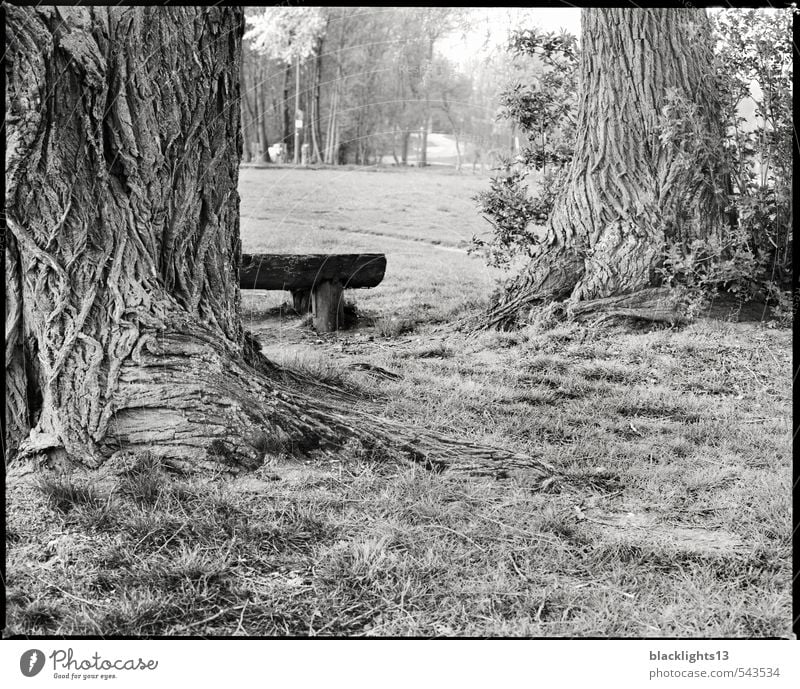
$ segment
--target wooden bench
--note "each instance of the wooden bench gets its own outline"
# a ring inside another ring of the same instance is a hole
[[[240,289],[287,290],[291,292],[295,310],[302,314],[312,312],[315,329],[319,332],[337,331],[343,322],[343,289],[376,287],[383,279],[386,266],[385,254],[242,254],[239,275]]]

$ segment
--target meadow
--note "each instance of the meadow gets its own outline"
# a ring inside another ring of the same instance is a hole
[[[380,168],[298,169],[277,166],[273,168],[242,167],[240,175],[242,250],[252,253],[386,253],[388,265],[384,281],[376,288],[346,293],[358,306],[386,319],[411,317],[421,311],[433,311],[444,318],[478,301],[485,301],[500,273],[487,268],[479,258],[465,255],[472,235],[486,232],[490,225],[477,214],[477,206],[472,197],[487,186],[487,176],[465,172],[459,175],[451,168]],[[262,292],[257,296],[244,291],[245,302],[250,314],[279,305],[287,296],[279,292]]]
[[[353,441],[336,450],[301,458],[266,449],[263,467],[248,476],[175,477],[150,454],[120,478],[77,475],[8,484],[7,493],[7,635],[170,635],[674,637],[789,637],[791,633],[791,331],[768,321],[742,321],[733,310],[680,328],[596,329],[573,325],[468,335],[452,328],[453,319],[482,308],[500,275],[464,252],[472,234],[487,231],[471,197],[488,185],[488,177],[445,169],[296,169],[242,167],[242,242],[245,252],[386,252],[387,274],[379,288],[346,292],[360,318],[353,329],[321,337],[288,308],[286,293],[243,291],[244,320],[271,359],[357,393],[366,408],[413,427],[527,453],[551,463],[563,478],[547,492],[533,490],[522,477],[502,480],[456,476],[392,462]]]

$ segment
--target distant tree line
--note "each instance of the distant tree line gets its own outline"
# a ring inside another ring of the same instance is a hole
[[[512,155],[516,152],[515,122],[497,119],[500,90],[522,69],[536,69],[532,63],[523,65],[503,51],[472,59],[470,63],[458,66],[438,49],[442,38],[468,31],[473,20],[472,10],[461,8],[419,7],[273,7],[248,9],[242,72],[242,124],[245,137],[243,161],[270,162],[281,148],[290,161],[295,160],[295,146],[306,144],[310,163],[371,165],[383,159],[397,165],[428,164],[428,133],[435,132],[455,136],[457,152],[455,163],[460,167],[462,161],[486,163],[491,153]]]

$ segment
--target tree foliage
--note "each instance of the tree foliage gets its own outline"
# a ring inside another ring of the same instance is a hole
[[[278,7],[247,9],[249,29],[245,36],[243,68],[244,94],[243,124],[246,134],[245,159],[266,141],[292,145],[287,103],[295,103],[295,78],[286,78],[286,64],[300,62],[300,109],[307,113],[305,136],[314,144],[316,162],[372,164],[386,157],[400,165],[410,163],[421,132],[433,131],[457,136],[465,157],[477,150],[508,148],[509,124],[494,123],[499,80],[492,78],[498,61],[511,62],[511,55],[494,56],[491,61],[477,60],[468,66],[455,64],[441,49],[442,39],[459,36],[469,29],[472,10],[460,8],[414,7]]]
[[[252,48],[258,53],[290,63],[296,60],[304,60],[312,54],[320,34],[324,31],[326,22],[322,7],[301,7],[273,6],[265,8],[262,12],[248,17],[247,21],[250,28],[245,34],[244,39],[252,41]]]
[[[725,188],[730,219],[729,230],[719,241],[685,243],[671,240],[665,248],[661,273],[670,286],[689,290],[695,305],[700,307],[722,289],[744,300],[756,298],[769,300],[780,318],[789,318],[792,310],[788,291],[792,270],[792,102],[791,12],[787,10],[724,10],[711,15],[715,31],[718,87],[722,95],[724,126],[722,145],[701,134],[696,128],[697,114],[689,104],[672,94],[661,120],[661,138],[680,147],[686,169],[705,170],[719,155],[729,176]]]

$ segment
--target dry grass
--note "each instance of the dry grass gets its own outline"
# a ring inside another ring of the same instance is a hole
[[[467,337],[452,333],[440,319],[481,296],[464,273],[455,286],[447,282],[476,263],[453,253],[450,277],[440,276],[437,250],[413,240],[406,251],[417,281],[391,280],[400,259],[390,257],[385,284],[356,296],[374,314],[356,330],[320,338],[292,317],[249,311],[269,355],[294,368],[363,393],[386,415],[415,426],[534,454],[547,460],[566,476],[560,493],[532,493],[523,480],[467,480],[391,464],[357,443],[306,459],[291,458],[264,438],[265,464],[254,474],[236,479],[175,477],[147,455],[123,475],[101,481],[78,475],[10,483],[7,504],[7,635],[338,635],[788,637],[791,624],[791,526],[790,331],[760,325],[706,320],[680,330],[594,332],[572,326]],[[430,183],[428,173],[405,171],[380,188],[394,191],[409,179],[409,194]],[[302,175],[321,180],[324,171],[291,171],[296,189],[269,193],[285,205],[301,187]],[[441,278],[445,296],[435,309],[419,309],[419,300]],[[252,206],[246,183],[283,171],[249,171],[243,177],[245,215]],[[378,377],[351,365],[361,361],[400,375],[398,379]],[[392,173],[348,173],[354,189],[376,198],[355,179]],[[428,196],[428,206],[449,204],[458,180],[452,180],[451,196]],[[291,232],[275,234],[276,247],[289,247]],[[297,250],[327,250],[308,237]],[[323,186],[331,195],[337,172]],[[412,321],[412,330],[391,323]],[[377,245],[346,246],[374,251]],[[482,280],[479,266],[470,278]]]

